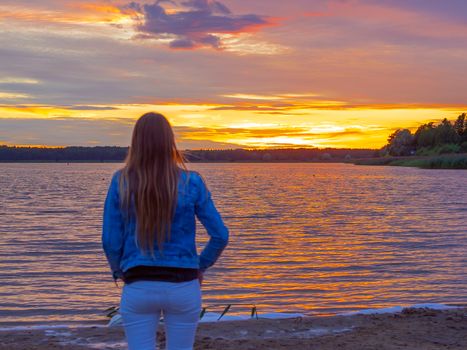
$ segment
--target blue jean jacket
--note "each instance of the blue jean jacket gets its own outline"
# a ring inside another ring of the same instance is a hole
[[[131,268],[139,265],[152,266],[194,268],[203,271],[214,264],[228,243],[229,232],[214,204],[210,193],[199,173],[182,171],[178,183],[178,195],[176,208],[171,227],[170,240],[166,241],[161,252],[155,247],[153,257],[149,252],[143,253],[137,245],[136,236],[136,220],[134,212],[130,209],[129,214],[122,210],[120,203],[119,185],[120,171],[116,171],[112,178],[104,205],[102,239],[102,246],[114,278],[121,278],[124,272]],[[196,231],[195,216],[203,224],[210,238],[200,255],[197,254],[195,239]]]

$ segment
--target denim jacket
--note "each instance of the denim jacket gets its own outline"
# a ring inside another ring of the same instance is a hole
[[[136,220],[134,212],[130,209],[129,214],[122,210],[120,203],[119,185],[120,171],[116,171],[112,178],[104,205],[102,239],[102,246],[114,278],[121,278],[124,272],[131,268],[139,265],[152,266],[194,268],[203,271],[214,264],[228,243],[229,232],[214,204],[210,193],[199,173],[182,171],[178,183],[178,195],[175,213],[171,225],[170,239],[165,242],[161,253],[157,248],[156,242],[153,257],[149,252],[143,253],[137,245],[136,236]],[[210,238],[200,255],[197,254],[195,239],[196,229],[195,216],[203,224]]]

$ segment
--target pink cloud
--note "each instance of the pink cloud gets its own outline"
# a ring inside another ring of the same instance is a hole
[[[253,32],[261,28],[272,24],[271,18],[254,14],[237,15],[233,14],[228,7],[217,1],[211,0],[193,0],[178,2],[158,0],[152,4],[142,4],[134,2],[121,7],[122,11],[134,14],[139,17],[140,21],[136,28],[141,34],[140,38],[157,38],[169,35],[172,39],[169,44],[170,48],[181,49],[190,49],[200,47],[220,48],[222,44],[221,37],[217,34],[229,34]],[[163,5],[168,2],[173,6],[172,11],[168,11]]]

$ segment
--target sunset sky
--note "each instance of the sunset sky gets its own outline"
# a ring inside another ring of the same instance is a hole
[[[78,1],[46,0],[42,1],[2,0],[0,4],[0,144],[64,146],[69,145],[128,145],[135,118],[148,111],[157,111],[165,114],[174,126],[180,148],[295,147],[382,147],[391,132],[398,128],[414,128],[423,123],[447,118],[452,120],[467,109],[467,0],[240,0]]]

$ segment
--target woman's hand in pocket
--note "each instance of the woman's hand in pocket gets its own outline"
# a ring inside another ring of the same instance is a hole
[[[200,269],[198,272],[198,277],[199,283],[201,286],[204,278],[204,271],[203,273]]]

